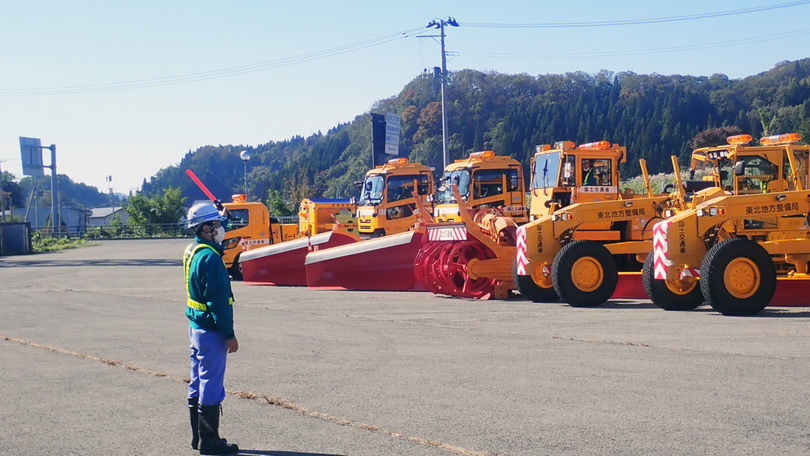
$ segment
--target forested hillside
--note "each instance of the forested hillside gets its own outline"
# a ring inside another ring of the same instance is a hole
[[[638,158],[646,158],[651,172],[670,172],[668,156],[678,154],[684,163],[691,151],[690,141],[699,133],[710,128],[734,126],[757,137],[765,133],[800,132],[810,140],[810,58],[799,61],[779,63],[773,70],[735,81],[719,73],[710,77],[602,72],[593,76],[582,72],[533,76],[524,74],[510,75],[466,70],[450,73],[447,101],[450,159],[462,158],[474,151],[489,149],[517,158],[527,165],[535,145],[565,140],[581,143],[605,139],[628,147],[629,158],[622,175],[629,178],[639,172]],[[270,191],[277,192],[293,208],[302,197],[349,197],[356,192],[353,182],[360,179],[371,163],[371,125],[369,112],[324,133],[251,147],[235,146],[206,146],[187,154],[179,164],[162,170],[141,188],[148,195],[172,186],[179,187],[191,200],[205,198],[183,171],[190,167],[215,194],[225,199],[244,188],[243,164],[238,153],[247,149],[251,154],[248,181],[250,199],[266,200]],[[399,114],[401,118],[400,153],[440,170],[442,166],[441,112],[438,80],[417,77],[396,96],[376,103],[370,112]]]
[[[51,187],[50,176],[32,177],[27,175],[17,182],[11,173],[3,172],[0,181],[0,209],[28,207],[48,207],[51,203]],[[68,176],[59,173],[59,193],[61,197],[61,205],[68,207],[94,208],[115,204],[119,206],[123,204],[123,200],[120,195],[113,195],[112,200],[109,194],[105,194],[97,188],[71,180]]]

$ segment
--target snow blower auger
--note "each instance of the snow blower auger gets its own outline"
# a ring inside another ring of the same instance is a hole
[[[517,224],[512,218],[504,216],[502,211],[496,208],[486,208],[472,209],[463,199],[456,185],[452,183],[452,190],[457,202],[461,223],[433,223],[426,226],[426,241],[415,258],[414,267],[416,279],[425,289],[434,293],[476,299],[507,299],[514,286],[512,279],[512,262],[515,255],[515,239]]]

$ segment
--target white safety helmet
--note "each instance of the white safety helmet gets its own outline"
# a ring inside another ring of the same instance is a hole
[[[221,215],[213,203],[209,202],[201,202],[193,205],[189,210],[187,214],[187,228],[190,229],[194,228],[206,222],[218,220],[222,222],[227,219]]]

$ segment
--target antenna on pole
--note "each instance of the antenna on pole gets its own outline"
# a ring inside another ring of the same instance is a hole
[[[445,26],[449,26],[458,27],[459,25],[454,18],[448,17],[447,20],[441,19],[438,20],[434,19],[427,25],[427,28],[440,29],[441,57],[441,98],[442,120],[442,132],[443,168],[446,168],[449,161],[448,152],[448,142],[446,110],[446,88],[447,76],[446,63],[445,40]]]

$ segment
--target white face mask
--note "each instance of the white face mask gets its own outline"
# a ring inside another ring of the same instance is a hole
[[[225,230],[222,228],[218,228],[213,236],[214,240],[216,243],[221,245],[225,238]]]

